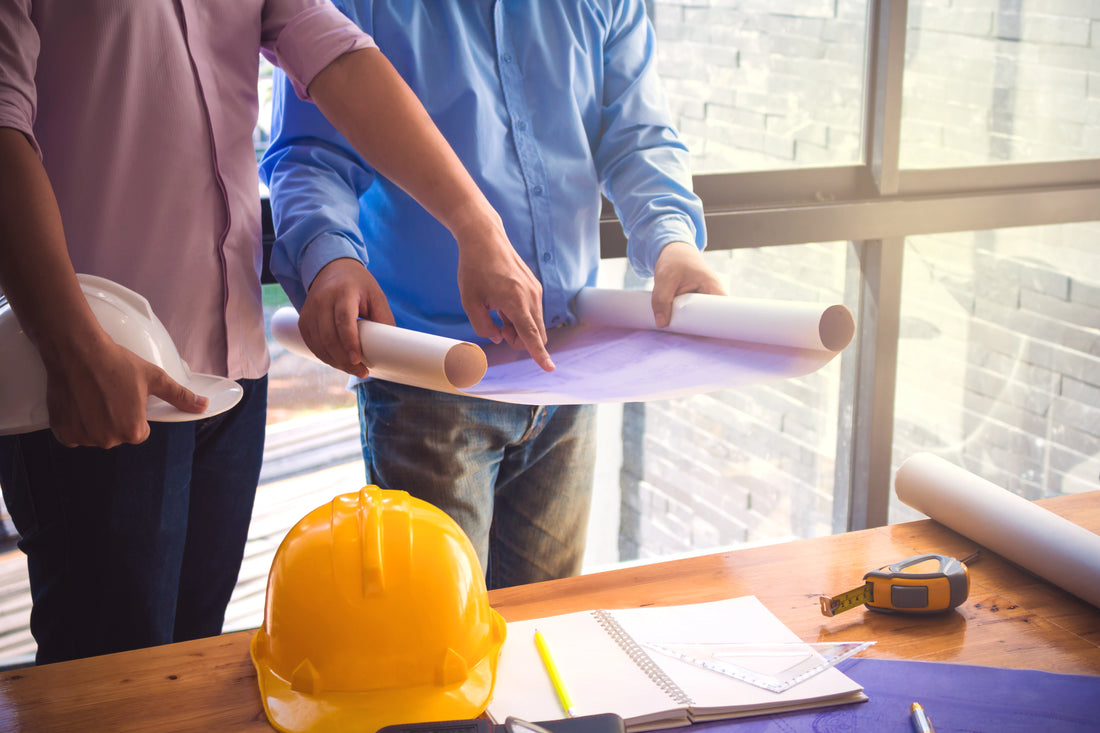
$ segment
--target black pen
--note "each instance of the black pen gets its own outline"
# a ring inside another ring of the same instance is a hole
[[[910,708],[911,716],[911,720],[915,733],[935,733],[933,726],[919,703],[913,702]]]

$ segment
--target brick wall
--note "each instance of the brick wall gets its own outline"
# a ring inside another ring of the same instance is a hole
[[[696,172],[853,163],[859,160],[865,5],[847,0],[804,0],[778,3],[765,0],[738,2],[670,2],[655,0],[654,18],[660,51],[660,72],[680,131],[692,151]]]
[[[911,3],[906,54],[902,163],[906,166],[981,164],[999,160],[1027,161],[1100,157],[1100,101],[1100,6],[1075,0],[926,0]]]
[[[918,450],[931,450],[1029,498],[1100,487],[1100,224],[1076,225],[911,238],[907,241],[893,458],[896,464]],[[809,377],[679,400],[624,406],[620,558],[645,558],[739,543],[831,533],[837,413],[839,359]],[[669,103],[694,156],[697,173],[840,164],[858,162],[865,3],[844,0],[760,1],[657,1],[653,4]],[[910,3],[902,151],[903,165],[913,168],[1100,156],[1100,4],[1050,0],[926,0]],[[734,294],[842,303],[847,246],[834,243],[707,254]],[[907,506],[892,506],[891,521],[914,518]]]

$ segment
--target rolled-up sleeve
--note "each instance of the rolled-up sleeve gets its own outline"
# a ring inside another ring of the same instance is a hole
[[[25,134],[40,154],[33,133],[37,97],[34,79],[39,49],[39,36],[30,16],[30,0],[11,0],[0,5],[0,126],[18,129]]]
[[[656,40],[641,0],[610,3],[611,29],[604,51],[604,91],[601,134],[594,155],[605,193],[613,204],[628,239],[628,257],[636,272],[643,277],[650,277],[661,249],[672,241],[685,241],[703,249],[706,241],[702,204],[692,189],[689,153],[673,126],[657,72]]]
[[[266,58],[285,72],[298,97],[308,99],[308,86],[316,75],[338,57],[351,51],[377,47],[372,38],[357,27],[335,7],[325,0],[270,0],[266,5],[262,33],[262,52]]]

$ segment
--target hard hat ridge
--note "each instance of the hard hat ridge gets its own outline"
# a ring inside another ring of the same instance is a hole
[[[409,549],[412,543],[409,505],[404,505],[412,498],[405,492],[403,497],[384,497],[381,489],[374,485],[362,488],[357,494],[347,494],[335,497],[330,505],[332,513],[330,523],[333,539],[334,576],[341,589],[346,593],[362,598],[386,592],[385,574],[387,569],[391,576],[402,577],[408,574]]]

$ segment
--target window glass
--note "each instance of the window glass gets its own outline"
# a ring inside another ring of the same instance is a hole
[[[281,423],[298,418],[306,418],[328,410],[355,407],[355,395],[347,389],[347,375],[316,361],[305,359],[287,351],[271,336],[270,323],[271,317],[278,308],[291,305],[279,284],[265,284],[263,288],[263,301],[268,344],[272,361],[269,377],[268,425]],[[258,83],[259,113],[253,136],[257,159],[261,158],[270,142],[273,66],[261,56]],[[350,424],[335,438],[345,442],[350,438],[356,440],[357,430]],[[267,196],[266,188],[261,184],[261,196]],[[349,422],[341,419],[340,424]]]
[[[811,375],[680,399],[624,405],[622,423],[621,508],[619,546],[623,560],[646,559],[743,544],[831,534],[837,436],[840,357]],[[729,293],[743,297],[843,304],[847,247],[843,242],[707,252],[708,261],[724,278]]]
[[[270,144],[271,124],[271,115],[273,99],[273,66],[261,55],[257,85],[259,108],[257,122],[253,132],[253,142],[258,162]]]
[[[1067,0],[1033,3],[1016,0],[969,0],[962,6],[942,0],[912,0],[909,5],[901,137],[901,167],[908,168],[974,165],[1001,163],[1100,158],[1100,5]]]
[[[1100,222],[907,238],[906,244],[897,375],[893,459],[895,467],[915,452],[930,451],[1028,499],[1100,489],[1100,254],[1095,245],[1100,233]],[[890,521],[906,521],[920,515],[892,497]]]
[[[650,5],[658,39],[659,69],[674,121],[693,154],[693,171],[698,174],[859,163],[867,8],[865,0],[752,0],[737,2],[656,1]]]
[[[263,285],[263,298],[269,348],[272,363],[269,372],[269,391],[267,421],[269,425],[337,408],[353,408],[356,403],[355,394],[347,389],[348,375],[318,361],[304,358],[285,349],[271,336],[270,325],[271,317],[278,308],[291,305],[279,284]],[[351,437],[356,439],[357,430],[351,429]]]

